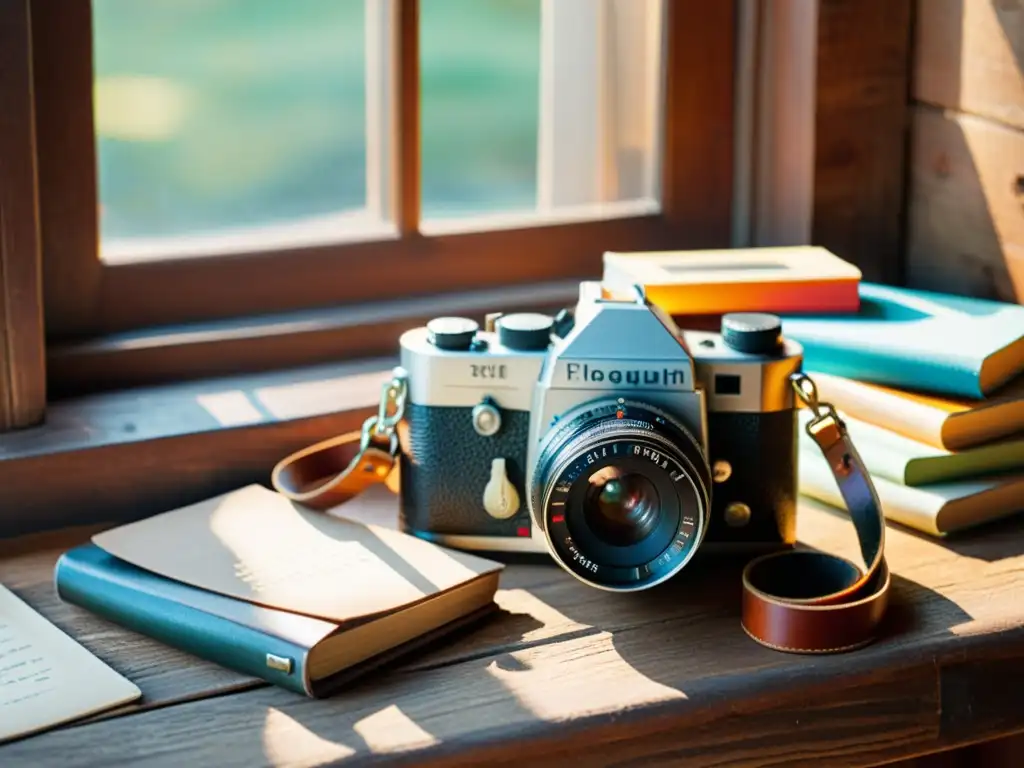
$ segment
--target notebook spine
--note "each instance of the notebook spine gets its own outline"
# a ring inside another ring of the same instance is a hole
[[[295,644],[160,596],[141,591],[133,585],[88,563],[78,561],[66,553],[58,561],[55,571],[55,587],[59,597],[124,627],[201,658],[304,695],[310,695],[304,686],[303,664],[307,651]]]

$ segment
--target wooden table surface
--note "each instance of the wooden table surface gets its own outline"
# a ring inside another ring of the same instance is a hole
[[[90,530],[78,529],[0,542],[0,580],[105,661],[141,687],[142,703],[0,747],[1,766],[168,765],[238,766],[356,764],[367,758],[421,764],[563,764],[578,759],[589,765],[870,765],[1024,730],[1024,521],[1004,522],[944,544],[890,527],[886,549],[894,577],[894,594],[883,637],[872,646],[846,655],[815,657],[782,654],[756,645],[739,628],[740,562],[717,559],[694,563],[674,581],[646,592],[620,596],[585,587],[551,563],[511,564],[502,578],[499,616],[474,631],[433,649],[326,701],[310,700],[183,654],[58,601],[52,585],[52,567],[59,552],[87,538]],[[855,543],[847,519],[806,501],[799,515],[800,541],[852,557]]]

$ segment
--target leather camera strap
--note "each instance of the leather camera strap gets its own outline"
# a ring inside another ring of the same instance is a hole
[[[890,575],[884,557],[885,519],[871,478],[833,406],[818,401],[816,388],[810,378],[800,372],[791,380],[798,395],[815,414],[805,429],[821,450],[836,480],[856,533],[865,570],[845,559],[815,550],[792,550],[763,556],[750,561],[743,572],[742,627],[756,641],[775,650],[797,653],[834,653],[858,648],[871,642],[888,605]]]
[[[406,373],[396,368],[391,378],[383,386],[378,413],[365,421],[360,431],[345,434],[311,445],[284,458],[273,469],[271,479],[274,489],[289,499],[313,509],[324,510],[340,505],[379,482],[397,483],[397,459],[399,444],[396,429],[403,416],[407,389]]]
[[[862,569],[846,559],[814,550],[790,550],[755,558],[743,571],[742,627],[753,640],[776,650],[795,653],[834,653],[858,648],[872,641],[887,606],[890,578],[884,557],[885,520],[872,481],[833,407],[819,402],[813,382],[803,373],[793,377],[794,390],[816,414],[805,427],[828,461],[852,520],[866,568]],[[349,433],[309,446],[281,460],[272,472],[272,486],[285,497],[319,511],[339,506],[379,481],[394,484],[398,443],[395,428],[402,415],[405,395],[405,380],[398,372],[385,386],[379,413],[365,421],[362,431]]]

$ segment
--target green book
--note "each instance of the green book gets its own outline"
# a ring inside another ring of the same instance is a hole
[[[839,412],[856,447],[871,475],[904,485],[916,487],[985,477],[1018,470],[1024,471],[1024,435],[955,452],[929,445],[876,425],[861,421]],[[801,448],[815,450],[811,440],[803,428],[813,415],[809,410],[803,409],[799,412]]]

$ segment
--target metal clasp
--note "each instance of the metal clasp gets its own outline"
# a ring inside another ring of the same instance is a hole
[[[830,403],[820,401],[815,383],[806,373],[798,372],[791,375],[791,383],[797,396],[814,414],[814,418],[807,424],[806,428],[811,437],[815,436],[815,427],[830,419],[834,422],[837,428],[841,429],[843,425],[834,406]]]
[[[398,444],[397,427],[403,418],[408,390],[407,375],[404,369],[398,367],[393,370],[391,378],[383,386],[377,414],[369,417],[363,424],[361,431],[360,452],[365,451],[371,443],[386,444],[388,451],[393,458],[398,454]]]

